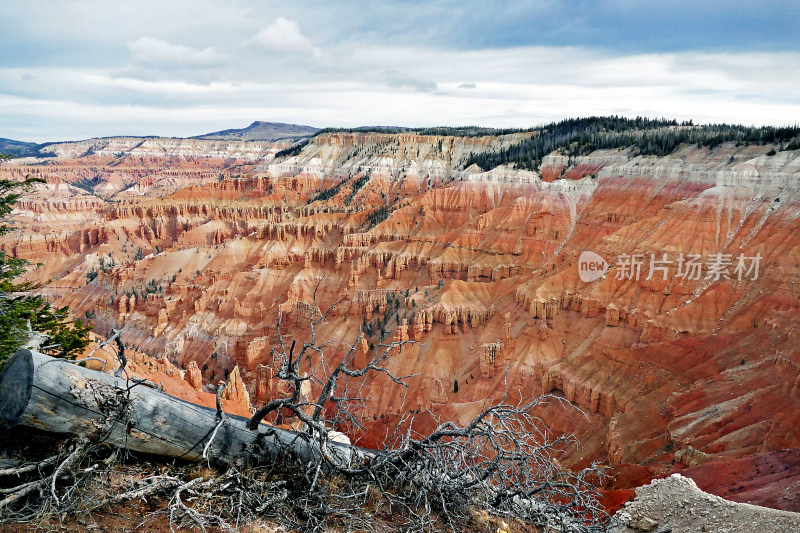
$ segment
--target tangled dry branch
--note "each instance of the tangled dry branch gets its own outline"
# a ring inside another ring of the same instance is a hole
[[[369,378],[380,373],[391,384],[405,388],[408,376],[397,376],[388,369],[390,361],[404,346],[415,341],[386,342],[386,335],[380,339],[364,365],[354,367],[355,353],[362,344],[361,336],[351,343],[337,364],[328,353],[329,342],[317,342],[316,329],[336,307],[337,301],[324,312],[318,309],[315,288],[308,337],[295,355],[295,340],[287,350],[281,332],[282,315],[278,321],[279,346],[273,355],[279,366],[276,378],[286,384],[287,394],[269,402],[256,412],[251,420],[251,428],[270,415],[275,423],[278,413],[288,411],[301,428],[321,451],[310,464],[305,465],[309,479],[309,493],[313,494],[319,473],[340,476],[348,482],[338,492],[348,502],[356,501],[361,494],[374,490],[394,508],[402,508],[404,516],[413,517],[406,526],[412,529],[434,528],[437,520],[456,530],[467,520],[474,509],[484,509],[498,516],[518,518],[530,523],[565,531],[588,532],[601,530],[608,518],[598,501],[597,487],[603,482],[603,470],[594,466],[577,472],[570,472],[559,465],[555,457],[578,443],[570,436],[551,436],[536,412],[549,403],[556,402],[568,409],[576,409],[561,398],[546,396],[526,400],[523,391],[514,391],[518,398],[512,402],[507,386],[499,403],[487,403],[479,414],[466,425],[460,426],[451,421],[439,421],[432,433],[418,433],[413,412],[403,416],[378,450],[360,450],[346,462],[328,451],[341,430],[350,435],[364,429],[364,407],[362,391]],[[351,509],[345,503],[340,509],[321,499],[310,516],[325,516],[346,513]],[[304,384],[310,381],[317,394],[302,394]]]

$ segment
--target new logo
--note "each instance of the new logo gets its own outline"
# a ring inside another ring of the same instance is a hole
[[[605,276],[609,269],[609,265],[602,256],[590,251],[583,251],[579,257],[579,276],[582,281],[588,283],[603,277]]]

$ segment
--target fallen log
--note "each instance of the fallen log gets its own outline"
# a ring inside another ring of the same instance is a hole
[[[56,433],[72,434],[94,442],[106,442],[117,447],[139,452],[196,461],[203,460],[204,449],[211,460],[229,463],[239,460],[272,461],[281,454],[291,453],[304,463],[321,461],[320,444],[308,434],[260,424],[257,430],[247,429],[247,418],[226,414],[220,425],[216,410],[184,401],[139,383],[88,369],[64,360],[53,358],[35,351],[20,349],[10,358],[0,377],[0,418],[7,428],[22,425]],[[329,454],[341,466],[348,465],[356,448],[342,442],[330,442],[327,447]]]

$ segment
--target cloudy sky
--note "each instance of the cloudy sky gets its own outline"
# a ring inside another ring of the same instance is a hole
[[[0,0],[0,137],[39,142],[113,135],[189,136],[264,120],[323,126],[394,125],[436,125],[531,126],[562,118],[600,114],[642,115],[714,122],[785,125],[800,123],[800,2],[792,0],[670,1],[619,0],[490,2],[465,0],[451,1],[276,2],[249,0],[141,0],[122,2],[83,0]]]

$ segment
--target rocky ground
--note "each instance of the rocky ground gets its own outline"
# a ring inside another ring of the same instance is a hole
[[[669,477],[657,480],[636,489],[636,499],[628,503],[615,515],[609,533],[636,533],[640,532],[675,533],[792,533],[800,531],[800,513],[788,512],[742,503],[735,503],[701,491],[692,479],[676,474]]]

